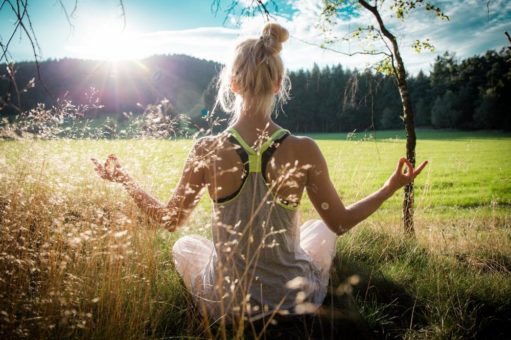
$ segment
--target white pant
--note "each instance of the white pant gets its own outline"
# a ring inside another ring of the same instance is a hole
[[[201,236],[193,235],[182,237],[175,242],[172,250],[174,263],[178,272],[182,277],[186,286],[190,291],[193,278],[201,273],[210,260],[214,247],[213,242]],[[332,260],[335,254],[336,234],[329,229],[322,220],[309,220],[300,227],[300,245],[309,255],[314,263],[321,271],[323,281],[326,286],[328,282],[329,273]]]

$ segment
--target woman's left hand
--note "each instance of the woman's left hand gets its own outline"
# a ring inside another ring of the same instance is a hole
[[[124,183],[128,180],[128,176],[123,170],[117,157],[113,153],[107,157],[105,164],[103,166],[96,158],[91,158],[91,161],[94,163],[96,171],[101,178],[114,182],[120,183]]]

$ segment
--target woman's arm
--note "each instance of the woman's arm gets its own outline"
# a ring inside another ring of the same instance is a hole
[[[92,159],[98,173],[104,179],[120,183],[124,186],[139,208],[143,211],[151,218],[168,230],[173,231],[184,223],[186,219],[196,205],[200,197],[204,183],[203,167],[199,166],[200,148],[197,143],[190,153],[187,160],[180,180],[172,196],[166,205],[146,192],[124,171],[115,155],[110,155],[103,166],[96,159]]]
[[[413,181],[426,165],[427,161],[423,162],[420,166],[414,169],[408,161],[404,158],[400,159],[394,172],[380,189],[357,202],[346,207],[343,204],[330,178],[326,162],[317,144],[313,140],[308,139],[305,147],[310,160],[311,166],[307,174],[307,182],[306,186],[308,195],[315,208],[329,228],[338,234],[344,233],[368,217],[378,209],[384,201],[391,197],[399,188]],[[406,164],[407,172],[403,174],[403,168]]]

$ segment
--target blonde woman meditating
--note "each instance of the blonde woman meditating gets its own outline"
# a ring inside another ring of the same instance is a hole
[[[219,82],[218,102],[226,112],[233,113],[232,123],[227,130],[216,136],[204,137],[196,142],[186,162],[182,176],[168,204],[163,204],[143,190],[122,168],[114,155],[109,156],[104,165],[93,159],[98,173],[103,179],[122,183],[139,207],[167,230],[174,231],[184,224],[206,188],[213,202],[212,227],[213,241],[199,236],[185,236],[177,240],[173,248],[173,258],[177,269],[204,315],[212,319],[234,320],[245,315],[252,320],[278,312],[291,313],[311,312],[321,305],[326,295],[330,268],[335,251],[336,238],[369,216],[398,189],[414,180],[427,163],[423,162],[416,170],[404,158],[400,159],[394,172],[380,189],[346,208],[342,202],[329,176],[327,164],[317,144],[311,138],[295,136],[275,123],[270,116],[276,103],[288,99],[288,79],[279,53],[288,37],[287,30],[277,24],[267,24],[258,38],[245,40],[237,45],[232,61],[223,70]],[[298,209],[305,189],[321,219],[298,224]]]

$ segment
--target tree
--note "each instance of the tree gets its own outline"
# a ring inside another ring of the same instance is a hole
[[[447,127],[477,129],[500,129],[509,130],[511,117],[510,111],[511,99],[507,94],[511,92],[511,50],[503,48],[500,52],[494,51],[488,51],[483,55],[471,57],[458,62],[453,55],[447,53],[442,56],[437,57],[430,76],[430,81],[432,98],[428,102],[437,104],[434,114],[435,115],[433,125],[437,127]],[[450,90],[452,94],[445,95]]]
[[[324,13],[330,22],[336,18],[340,13],[346,14],[358,10],[356,5],[360,6],[372,14],[377,23],[377,28],[372,25],[359,29],[355,32],[359,35],[364,32],[368,35],[374,37],[379,37],[384,44],[387,51],[382,53],[388,55],[380,64],[379,69],[385,72],[388,72],[395,77],[401,100],[403,117],[407,137],[406,148],[406,156],[409,162],[414,166],[416,157],[415,151],[416,143],[416,137],[413,110],[410,95],[408,88],[406,69],[403,61],[396,36],[389,30],[383,21],[380,11],[383,1],[375,0],[371,3],[365,0],[324,0]],[[409,12],[418,7],[423,7],[428,11],[432,11],[439,17],[445,19],[449,18],[442,12],[440,8],[428,2],[421,0],[394,0],[390,6],[395,12],[397,18],[403,20]],[[406,233],[410,235],[414,235],[413,213],[414,191],[413,182],[405,186],[404,190],[403,211],[404,228]],[[418,40],[412,46],[419,51],[424,48],[431,49],[432,47],[428,40],[422,42]],[[365,51],[369,54],[377,54],[373,51]]]

